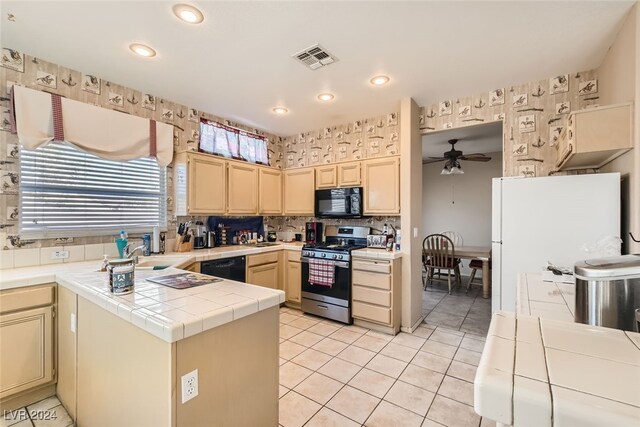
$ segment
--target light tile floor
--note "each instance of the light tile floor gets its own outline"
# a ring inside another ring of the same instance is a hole
[[[487,426],[496,424],[481,419],[473,410],[473,381],[484,343],[490,317],[485,314],[485,300],[477,300],[477,291],[452,295],[436,286],[425,292],[425,301],[431,306],[426,314],[436,313],[412,334],[401,333],[394,337],[355,326],[349,326],[312,316],[290,308],[281,308],[280,324],[280,425],[284,427],[311,426],[316,427],[349,426],[417,426]],[[456,323],[448,318],[456,315]]]
[[[40,401],[21,409],[11,412],[3,413],[0,418],[0,427],[68,427],[74,425],[72,420],[63,406],[57,397],[53,396]]]
[[[482,285],[473,285],[467,294],[465,289],[468,278],[463,276],[460,289],[453,289],[451,295],[449,295],[446,281],[433,281],[433,285],[428,285],[426,291],[423,292],[423,314],[427,323],[452,329],[467,333],[486,336],[491,318],[491,299],[482,299]]]

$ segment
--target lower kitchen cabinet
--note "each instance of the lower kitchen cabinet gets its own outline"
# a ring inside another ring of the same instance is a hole
[[[9,290],[0,292],[0,402],[3,409],[10,410],[18,408],[55,394],[54,384],[56,379],[55,366],[54,320],[55,312],[55,285],[43,285]]]
[[[281,256],[280,251],[247,256],[247,261],[246,283],[267,287],[274,289],[280,289],[280,265],[279,261]]]
[[[352,266],[352,315],[354,319],[354,324],[377,330],[382,332],[395,334],[399,333],[401,318],[401,259],[389,260],[358,258],[354,256]]]
[[[284,286],[286,302],[298,307],[301,302],[301,264],[300,260],[301,252],[292,250],[288,251],[285,251],[285,286]]]

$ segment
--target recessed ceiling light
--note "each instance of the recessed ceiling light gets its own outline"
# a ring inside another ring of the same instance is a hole
[[[389,77],[384,75],[380,75],[374,77],[370,80],[371,84],[378,86],[386,84],[389,80]]]
[[[327,102],[332,100],[334,99],[334,95],[330,93],[323,93],[318,95],[318,99],[321,101]]]
[[[272,110],[275,114],[279,114],[280,115],[288,113],[288,109],[284,107],[276,107]]]
[[[129,45],[130,50],[136,54],[140,56],[147,57],[152,57],[156,56],[156,51],[152,48],[146,45],[138,43],[134,43]]]
[[[175,15],[180,19],[185,22],[192,24],[198,24],[204,21],[204,16],[201,11],[193,6],[186,4],[175,4],[172,9]]]

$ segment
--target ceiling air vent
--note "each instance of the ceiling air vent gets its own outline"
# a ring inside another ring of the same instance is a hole
[[[316,70],[317,69],[331,64],[337,61],[335,57],[318,45],[315,45],[293,55],[292,57],[299,61],[306,66],[312,70]]]

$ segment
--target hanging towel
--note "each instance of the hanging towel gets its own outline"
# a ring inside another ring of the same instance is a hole
[[[330,287],[334,284],[335,278],[335,264],[330,261],[314,259],[309,259],[309,283],[321,286],[325,286]]]

